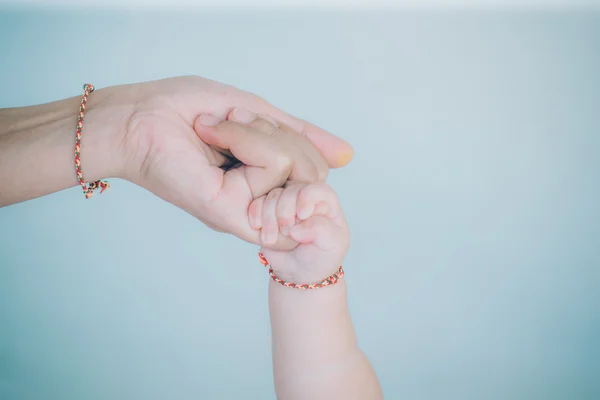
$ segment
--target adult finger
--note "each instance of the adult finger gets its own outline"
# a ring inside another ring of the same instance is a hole
[[[296,157],[294,158],[295,164],[289,179],[293,181],[311,183],[317,181],[325,181],[329,171],[329,166],[327,161],[312,143],[304,136],[295,131],[289,126],[283,123],[278,122],[267,116],[263,115],[260,116],[242,108],[236,106],[227,116],[228,120],[246,125],[268,135],[278,135],[283,137],[285,141],[289,143],[289,147],[295,151]],[[298,156],[301,151],[303,157]]]
[[[279,123],[267,116],[260,116],[242,108],[236,107],[227,115],[227,120],[239,123],[251,127],[260,132],[270,135],[274,134],[279,129]]]
[[[309,170],[307,165],[304,169],[299,168],[293,169],[292,173],[289,179],[293,181],[312,183],[317,181],[324,182],[328,176],[329,170],[328,162],[312,143],[305,137],[299,134],[286,124],[280,123],[279,126],[279,134],[284,135],[294,148],[302,151],[306,159],[311,161],[311,170]]]
[[[239,123],[276,139],[281,146],[287,148],[291,157],[293,164],[289,175],[288,180],[295,182],[308,183],[325,180],[329,171],[327,163],[315,147],[304,137],[298,134],[286,125],[282,125],[282,129],[279,129],[277,122],[273,121],[268,117],[260,116],[240,108],[235,108],[228,116],[228,121]],[[222,152],[226,154],[226,150],[217,150]]]
[[[258,131],[268,135],[274,134],[278,128],[278,122],[267,116],[259,116],[249,111],[235,107],[231,112],[229,112],[225,119],[250,127]],[[217,153],[228,158],[234,158],[232,153],[229,150],[220,148],[214,145],[209,146]]]
[[[329,166],[333,168],[343,167],[349,163],[353,157],[354,151],[352,147],[349,143],[342,139],[313,124],[285,113],[259,97],[250,93],[240,91],[240,102],[236,105],[258,114],[267,115],[276,120],[289,126],[296,132],[306,137],[317,149],[327,161]]]
[[[246,165],[246,176],[253,198],[257,198],[265,194],[274,188],[283,186],[293,168],[293,154],[284,144],[270,136],[261,133],[249,127],[228,121],[223,121],[213,126],[205,126],[206,120],[201,116],[194,122],[194,128],[198,136],[206,143],[231,151],[232,155]]]

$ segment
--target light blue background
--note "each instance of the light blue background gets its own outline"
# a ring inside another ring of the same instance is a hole
[[[283,109],[314,122],[347,139],[357,148],[355,162],[331,175],[330,182],[338,192],[352,227],[353,243],[346,262],[351,308],[360,343],[375,367],[388,399],[596,399],[600,397],[600,17],[599,11],[494,11],[404,12],[236,11],[157,12],[0,12],[0,107],[31,105],[77,95],[84,81],[100,87],[186,74],[206,76],[257,93]],[[190,216],[129,183],[113,179],[110,193],[86,202],[76,188],[0,210],[0,399],[272,399],[273,393],[266,289],[268,276],[256,259],[256,247],[209,230]]]

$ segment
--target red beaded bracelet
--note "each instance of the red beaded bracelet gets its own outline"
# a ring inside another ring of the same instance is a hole
[[[282,279],[278,278],[274,272],[273,268],[268,262],[262,253],[259,253],[259,260],[264,266],[269,268],[269,274],[273,280],[275,282],[283,286],[291,288],[303,290],[316,289],[332,285],[338,282],[344,275],[344,271],[341,265],[338,270],[335,274],[334,274],[326,278],[320,282],[315,284],[298,284],[286,281]]]
[[[101,193],[106,189],[110,187],[109,183],[107,181],[99,180],[87,184],[86,185],[81,166],[80,153],[80,147],[82,135],[82,129],[88,95],[95,90],[94,86],[90,84],[84,84],[83,89],[84,90],[79,111],[77,122],[75,149],[75,162],[77,178],[83,190],[83,192],[86,198],[90,198],[96,189],[101,189]]]

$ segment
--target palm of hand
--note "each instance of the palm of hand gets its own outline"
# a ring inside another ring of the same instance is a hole
[[[228,163],[227,158],[200,140],[191,126],[176,113],[161,108],[162,111],[141,116],[141,120],[133,122],[137,131],[136,145],[142,149],[138,152],[145,155],[137,174],[130,179],[163,199],[179,207],[199,219],[213,229],[225,232],[231,228],[224,221],[248,221],[247,214],[248,206],[252,200],[252,195],[248,186],[245,182],[245,165],[226,172],[230,178],[240,183],[234,187],[236,191],[222,192],[223,171],[220,167]],[[248,224],[247,231],[251,230]]]
[[[219,83],[195,77],[184,77],[146,83],[142,90],[147,100],[139,103],[138,108],[130,120],[126,143],[130,150],[132,166],[126,170],[133,171],[127,178],[194,216],[214,230],[233,233],[244,240],[259,243],[257,232],[248,225],[248,206],[254,198],[247,178],[254,167],[243,165],[225,172],[223,167],[228,167],[231,160],[199,139],[193,125],[198,114],[227,115],[235,98],[243,100],[250,95]],[[294,246],[293,241],[283,242],[280,246],[290,248]]]

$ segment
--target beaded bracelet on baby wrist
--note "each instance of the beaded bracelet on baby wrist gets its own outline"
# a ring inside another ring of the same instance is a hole
[[[315,284],[298,284],[286,281],[277,277],[272,266],[268,262],[262,253],[259,253],[259,259],[262,264],[269,269],[269,274],[274,282],[286,287],[303,290],[317,289],[333,285],[339,281],[345,274],[341,265],[338,270],[335,274],[334,274],[326,278],[320,282]]]
[[[90,84],[84,84],[83,89],[84,90],[77,120],[77,124],[75,146],[75,164],[77,177],[86,198],[90,198],[94,194],[95,190],[100,189],[101,193],[110,186],[108,182],[103,180],[99,180],[86,184],[83,174],[81,165],[80,154],[81,141],[83,130],[83,123],[86,107],[88,95],[95,90],[94,86]]]

